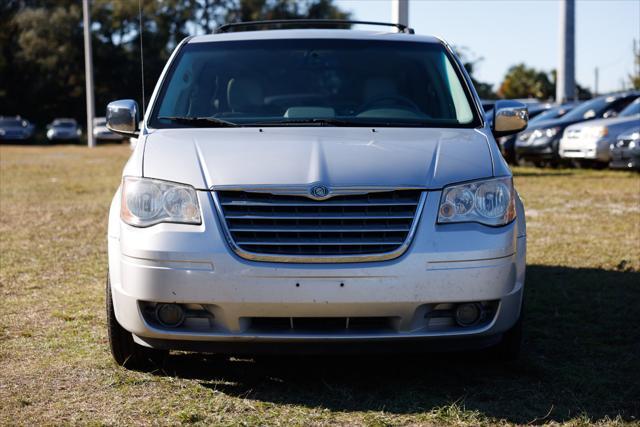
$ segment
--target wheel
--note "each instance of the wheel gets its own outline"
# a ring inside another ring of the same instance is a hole
[[[522,341],[523,321],[523,311],[521,307],[520,316],[512,328],[506,331],[503,335],[501,342],[492,349],[495,356],[501,361],[514,361],[518,359],[520,353]]]
[[[120,325],[116,318],[114,309],[109,276],[107,273],[106,294],[106,306],[108,337],[111,353],[114,359],[117,364],[126,368],[143,371],[151,371],[162,367],[168,353],[166,350],[160,350],[144,347],[135,343],[131,334]]]

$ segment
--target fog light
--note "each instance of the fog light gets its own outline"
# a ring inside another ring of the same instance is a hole
[[[471,326],[477,323],[480,319],[482,311],[480,305],[477,303],[466,303],[458,305],[455,312],[455,317],[456,321],[459,325],[464,327]]]
[[[177,327],[181,325],[184,320],[184,311],[180,305],[176,304],[166,304],[158,304],[156,308],[156,317],[158,321],[162,326],[169,327]]]

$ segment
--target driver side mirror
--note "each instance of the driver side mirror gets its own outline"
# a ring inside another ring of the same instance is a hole
[[[516,101],[502,100],[495,103],[492,127],[492,132],[495,138],[506,136],[518,133],[527,128],[529,118],[528,113],[528,108],[522,103]]]
[[[137,136],[139,117],[139,110],[136,101],[128,99],[126,100],[120,100],[109,103],[107,107],[106,118],[106,126],[110,131],[129,136]]]

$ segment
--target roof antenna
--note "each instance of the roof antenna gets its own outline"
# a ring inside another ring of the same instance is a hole
[[[143,43],[142,36],[143,38],[142,17],[142,8],[141,1],[143,0],[138,0],[139,8],[139,25],[140,47],[140,53],[141,73],[142,95],[142,116],[144,119],[145,113],[145,93],[144,72],[143,48]]]

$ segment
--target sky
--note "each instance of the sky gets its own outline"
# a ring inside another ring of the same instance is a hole
[[[409,24],[419,34],[427,34],[440,36],[454,46],[467,48],[475,57],[483,58],[474,74],[478,80],[490,83],[497,89],[509,67],[522,62],[537,69],[548,71],[557,68],[558,56],[560,3],[556,0],[409,0]],[[582,86],[593,90],[595,85],[595,67],[599,68],[598,93],[623,89],[623,83],[628,84],[628,75],[633,72],[633,39],[640,41],[640,0],[576,0],[576,81]],[[335,4],[344,10],[352,12],[352,19],[391,22],[391,0],[335,0]]]

